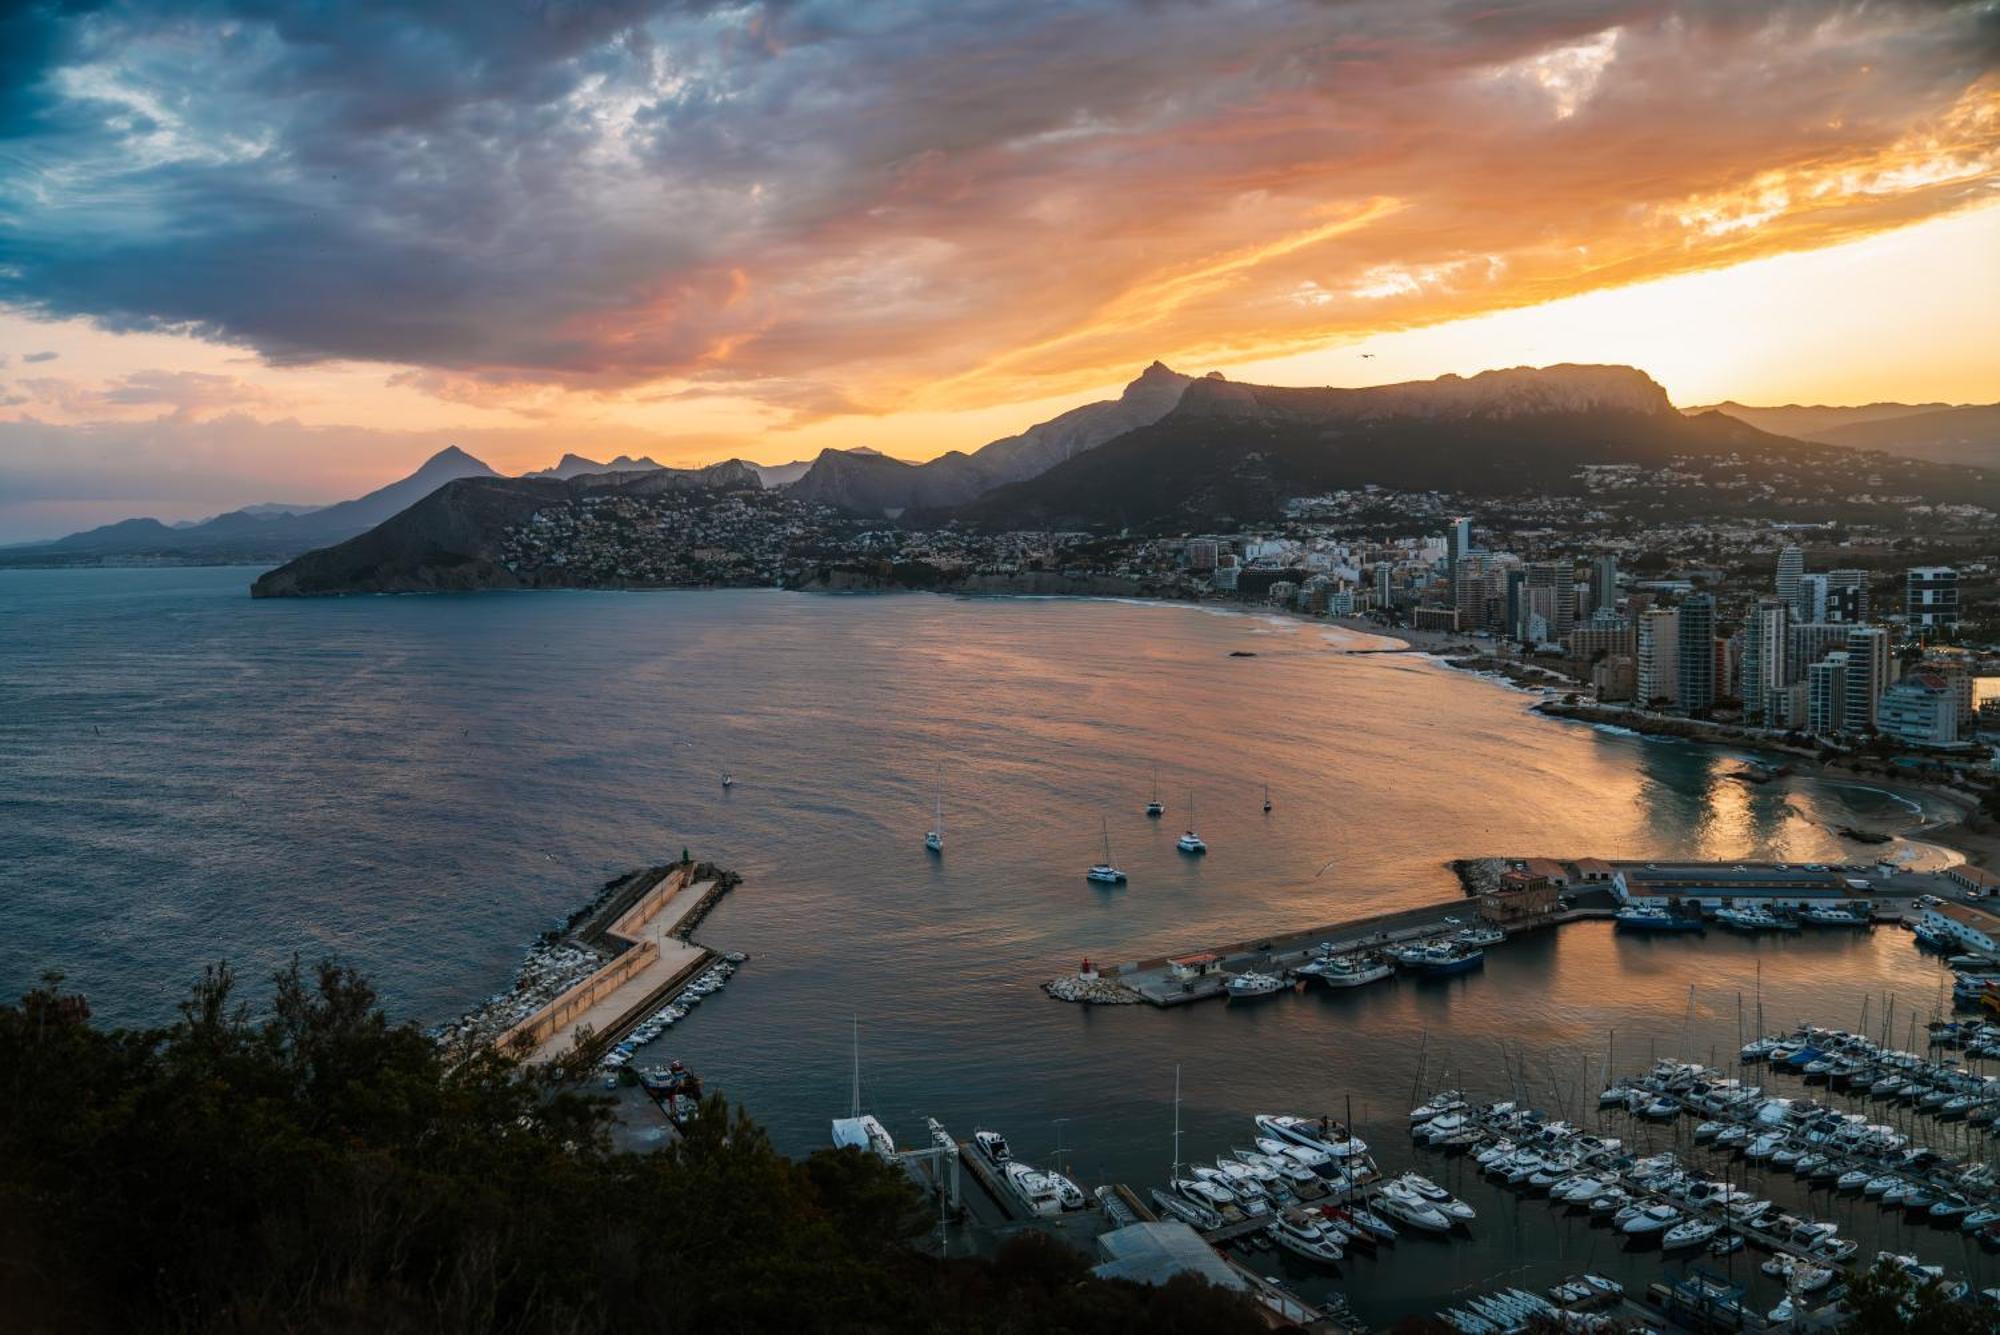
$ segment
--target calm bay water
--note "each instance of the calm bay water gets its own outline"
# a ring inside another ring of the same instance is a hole
[[[1088,1010],[1047,1001],[1034,985],[1090,955],[1111,961],[1432,900],[1454,893],[1446,858],[1484,854],[1854,857],[1828,826],[1919,820],[1906,801],[1860,786],[1796,780],[1755,789],[1726,779],[1730,757],[1539,719],[1526,696],[1408,655],[1349,655],[1354,636],[1278,618],[1104,602],[786,595],[781,593],[567,594],[253,603],[244,570],[0,572],[0,988],[16,993],[53,965],[113,1021],[159,1021],[209,960],[261,977],[294,951],[341,954],[376,977],[395,1013],[435,1021],[507,982],[525,942],[620,870],[691,849],[746,874],[700,935],[754,961],[653,1052],[684,1057],[797,1151],[819,1145],[848,1100],[849,1016],[860,1016],[867,1101],[901,1139],[919,1140],[924,1118],[1004,1129],[1026,1157],[1047,1156],[1060,1132],[1080,1178],[1156,1183],[1171,1157],[1173,1068],[1182,1068],[1184,1150],[1208,1157],[1247,1140],[1255,1111],[1354,1112],[1388,1164],[1412,1158],[1402,1127],[1422,1048],[1430,1074],[1484,1094],[1591,1107],[1602,1064],[1735,1048],[1739,994],[1771,1020],[1879,1025],[1889,994],[1903,1017],[1936,1007],[1939,974],[1901,935],[1636,940],[1584,925],[1493,953],[1483,973],[1448,982],[1185,1008]],[[1660,1260],[1617,1257],[1611,1237],[1466,1181],[1483,1218],[1470,1244],[1407,1243],[1383,1260],[1351,1262],[1344,1286],[1366,1317],[1389,1318],[1504,1271],[1537,1283],[1590,1263],[1644,1279]],[[1106,892],[1083,882],[1105,818],[1130,886]],[[1880,1236],[1978,1270],[1955,1237],[1891,1225]],[[937,767],[944,766],[948,851],[935,861],[921,849]],[[1197,862],[1172,848],[1191,789],[1212,854]],[[1170,811],[1160,823],[1140,815],[1156,762]],[[1873,1246],[1879,1219],[1869,1205],[1846,1230]]]

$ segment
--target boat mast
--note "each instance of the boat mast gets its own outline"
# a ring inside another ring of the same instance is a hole
[[[852,1018],[853,1051],[852,1071],[851,1116],[857,1118],[861,1115],[860,1084],[858,1050],[858,1014]]]
[[[1170,1182],[1179,1178],[1181,1163],[1180,1155],[1181,1145],[1180,1107],[1181,1103],[1181,1067],[1177,1064],[1175,1070],[1173,1149],[1173,1161],[1170,1172]]]

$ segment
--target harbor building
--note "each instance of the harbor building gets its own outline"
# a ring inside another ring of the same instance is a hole
[[[1969,863],[1962,863],[1949,869],[1944,873],[1947,878],[1961,887],[1969,894],[1978,897],[1991,897],[2000,893],[2000,874]]]
[[[1951,630],[1959,623],[1959,585],[1957,569],[1944,566],[1927,566],[1910,568],[1905,575],[1905,611],[1908,625],[1915,631]]]
[[[1135,1223],[1101,1233],[1095,1243],[1104,1261],[1093,1269],[1097,1277],[1159,1286],[1182,1274],[1195,1275],[1218,1287],[1240,1291],[1248,1288],[1245,1280],[1220,1254],[1189,1225],[1177,1220]]]
[[[1865,913],[1873,909],[1872,881],[1850,869],[1775,863],[1616,863],[1612,881],[1613,894],[1621,904],[1676,910],[1698,905],[1704,911],[1756,906],[1768,909],[1799,909],[1816,905],[1839,905]]]
[[[2000,952],[2000,916],[1980,907],[1966,904],[1939,902],[1922,909],[1916,918],[1918,925],[1928,926],[1968,949],[1989,955]]]

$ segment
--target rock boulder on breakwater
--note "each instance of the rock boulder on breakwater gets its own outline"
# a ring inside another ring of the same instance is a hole
[[[1142,1000],[1137,994],[1122,984],[1105,978],[1087,979],[1077,975],[1070,975],[1046,982],[1043,989],[1054,999],[1083,1004],[1113,1005],[1136,1004]]]

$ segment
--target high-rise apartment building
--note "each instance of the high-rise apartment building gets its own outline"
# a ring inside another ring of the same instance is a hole
[[[1770,695],[1791,683],[1787,661],[1790,644],[1789,627],[1792,607],[1781,597],[1761,599],[1745,624],[1740,689],[1744,721],[1754,726],[1765,724]]]
[[[1956,568],[1939,566],[1909,568],[1905,576],[1905,611],[1908,624],[1915,631],[1951,630],[1957,626],[1959,619],[1959,580]]]
[[[1848,655],[1843,651],[1835,651],[1810,665],[1807,674],[1807,729],[1817,736],[1832,736],[1844,731]]]
[[[1877,724],[1879,697],[1890,681],[1890,646],[1888,632],[1881,627],[1861,626],[1849,631],[1846,650],[1848,660],[1845,678],[1846,695],[1843,710],[1843,728],[1852,733],[1874,732]]]
[[[1671,706],[1678,698],[1678,613],[1676,609],[1652,608],[1642,614],[1638,620],[1636,701],[1644,708],[1660,704]]]
[[[1715,604],[1713,595],[1695,592],[1683,600],[1678,610],[1677,674],[1678,678],[1677,705],[1683,712],[1692,713],[1712,708],[1718,698],[1715,637]]]
[[[1788,544],[1780,550],[1777,561],[1775,588],[1776,595],[1791,611],[1796,619],[1804,620],[1804,612],[1801,606],[1801,583],[1805,568],[1803,549],[1796,545]]]

